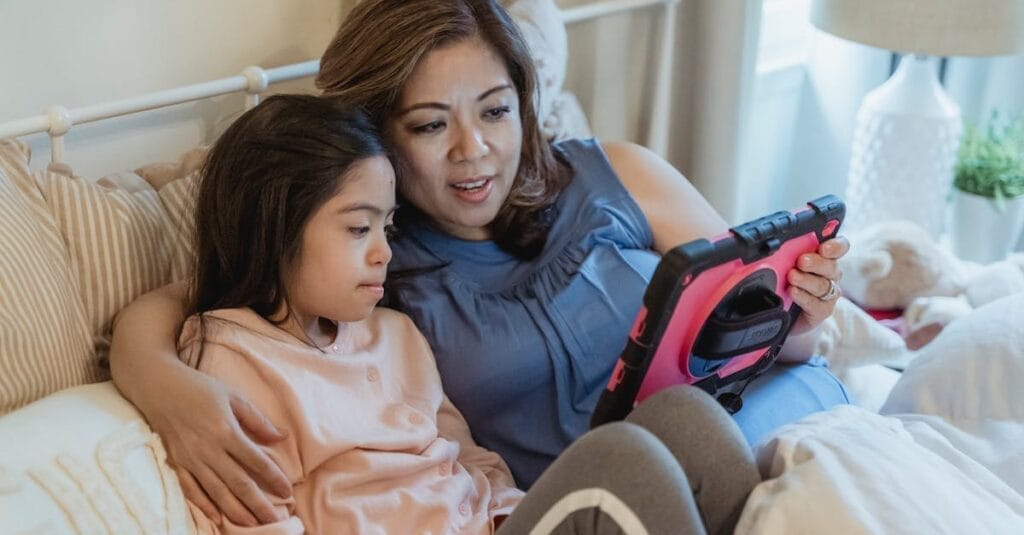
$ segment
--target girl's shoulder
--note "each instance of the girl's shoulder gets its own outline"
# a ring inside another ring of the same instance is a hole
[[[186,319],[179,337],[179,349],[195,343],[222,343],[229,340],[236,340],[240,338],[268,338],[285,342],[289,341],[292,337],[248,307],[242,308],[218,309],[190,316]]]
[[[377,331],[383,334],[393,336],[415,336],[419,335],[419,331],[409,316],[402,312],[386,307],[376,306],[366,321],[366,323],[371,330]]]

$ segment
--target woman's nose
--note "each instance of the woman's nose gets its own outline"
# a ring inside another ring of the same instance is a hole
[[[489,151],[488,146],[480,129],[472,126],[459,129],[452,151],[452,157],[455,162],[474,161],[479,159],[487,155]]]

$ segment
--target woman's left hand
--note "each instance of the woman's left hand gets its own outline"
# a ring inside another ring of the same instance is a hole
[[[798,259],[797,266],[788,272],[787,279],[791,286],[790,291],[794,302],[801,307],[803,312],[798,318],[792,329],[791,334],[802,334],[815,328],[833,313],[837,301],[841,294],[838,284],[842,276],[837,260],[846,254],[850,246],[848,240],[841,235],[820,244],[817,251],[801,255]]]

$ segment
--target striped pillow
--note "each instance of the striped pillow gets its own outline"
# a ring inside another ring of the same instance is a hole
[[[23,142],[0,139],[0,415],[63,388],[104,379],[106,374],[98,365],[91,345],[88,324],[62,238],[29,171],[29,150]]]
[[[67,249],[97,353],[104,359],[109,349],[112,322],[116,313],[140,295],[170,282],[184,278],[191,268],[191,191],[192,175],[173,181],[157,192],[136,173],[122,173],[105,177],[94,183],[48,170],[36,174],[39,188]]]

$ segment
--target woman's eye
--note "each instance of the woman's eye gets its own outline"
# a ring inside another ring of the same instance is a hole
[[[511,107],[507,105],[487,109],[484,114],[487,119],[495,120],[500,119],[506,115],[511,112]]]
[[[389,241],[393,240],[397,235],[397,227],[393,224],[387,224],[384,229],[386,238]]]
[[[412,130],[414,133],[421,134],[428,134],[433,133],[439,131],[444,128],[445,124],[443,121],[433,121],[425,124],[413,127]]]
[[[368,234],[370,230],[370,226],[360,226],[358,227],[350,227],[349,230],[354,236],[358,237],[362,237]]]

